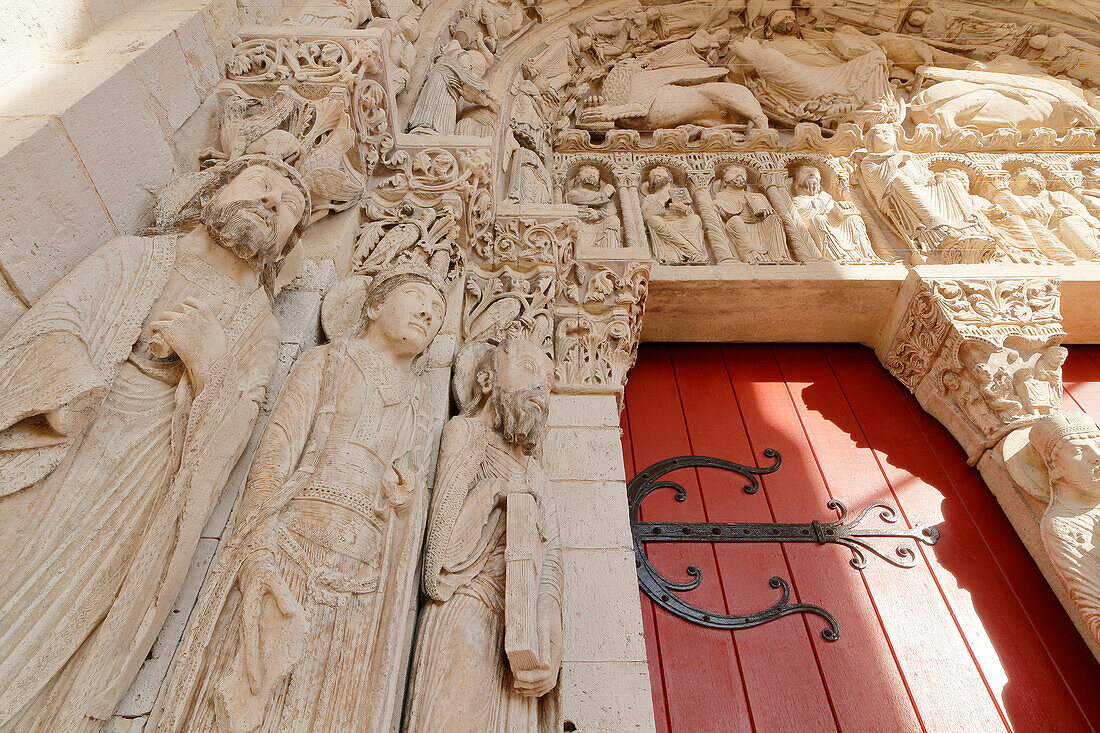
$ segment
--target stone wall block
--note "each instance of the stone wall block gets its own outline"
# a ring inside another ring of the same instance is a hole
[[[625,481],[625,476],[620,437],[618,428],[560,428],[549,429],[544,446],[545,464],[550,478],[556,480],[602,480]]]
[[[564,661],[569,662],[645,662],[646,658],[633,551],[624,549],[568,550],[564,551],[565,589],[563,614],[565,634]]]
[[[617,397],[611,394],[597,395],[576,395],[554,394],[551,399],[549,420],[548,425],[552,427],[568,426],[583,427],[611,427],[618,428],[619,424]]]
[[[563,664],[560,678],[561,698],[560,716],[564,730],[574,730],[580,733],[632,733],[636,731],[653,732],[655,727],[647,664],[643,662],[623,663],[593,662],[571,662]]]
[[[105,243],[117,233],[76,152],[58,121],[45,117],[27,117],[22,119],[0,118],[0,174],[5,182],[0,197],[4,207],[0,215],[0,269],[20,300],[31,303],[96,248]],[[21,309],[6,293],[0,300],[0,333],[8,327]]]
[[[556,481],[553,489],[559,518],[563,547],[578,549],[631,549],[632,545],[627,512],[625,485],[620,481]]]
[[[156,197],[174,174],[174,160],[163,128],[156,113],[157,104],[131,68],[126,66],[73,104],[61,116],[61,121],[115,224],[121,232],[132,233],[150,224],[150,213]]]

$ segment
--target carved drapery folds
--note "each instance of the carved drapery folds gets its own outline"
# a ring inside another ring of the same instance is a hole
[[[937,279],[910,280],[913,292],[897,317],[892,336],[884,340],[878,352],[883,365],[915,394],[922,405],[951,431],[974,463],[1010,431],[1030,425],[1061,406],[1061,366],[1067,353],[1060,344],[1063,336],[1056,279]]]

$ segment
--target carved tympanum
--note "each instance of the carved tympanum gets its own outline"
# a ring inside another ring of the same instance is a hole
[[[443,433],[426,548],[422,586],[426,600],[421,612],[404,730],[408,733],[475,730],[490,733],[539,733],[551,721],[538,700],[555,687],[562,656],[562,554],[548,480],[536,456],[547,418],[554,365],[538,345],[522,340],[506,340],[495,346],[477,341],[463,348],[455,364],[454,392],[462,414],[448,421]]]
[[[46,294],[5,334],[0,346],[0,542],[8,558],[0,590],[0,729],[26,731],[75,730],[90,718],[108,718],[148,653],[182,584],[207,519],[252,430],[279,347],[279,327],[272,314],[270,288],[281,260],[298,239],[296,228],[309,210],[309,193],[298,173],[269,156],[245,156],[176,182],[157,208],[163,235],[120,238],[100,248]]]

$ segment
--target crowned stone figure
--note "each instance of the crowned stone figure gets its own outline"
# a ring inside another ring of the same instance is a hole
[[[348,335],[305,352],[290,371],[256,452],[232,534],[201,594],[159,707],[148,725],[157,731],[248,733],[252,731],[392,731],[400,714],[404,674],[411,645],[417,570],[428,507],[426,482],[432,421],[428,391],[412,364],[430,345],[444,320],[444,281],[429,266],[398,257],[370,280],[355,302],[362,302],[361,321]],[[338,284],[327,297],[343,295]]]
[[[1031,428],[1029,440],[1039,454],[1049,479],[1048,505],[1041,521],[1041,536],[1051,562],[1078,609],[1094,639],[1100,642],[1100,428],[1087,416],[1056,412],[1041,419]]]
[[[554,364],[541,349],[527,340],[507,340],[494,347],[482,341],[465,346],[455,365],[454,389],[462,414],[450,420],[443,431],[422,580],[426,601],[421,611],[406,717],[405,733],[476,731],[480,733],[537,733],[548,728],[548,712],[538,700],[556,686],[562,655],[562,557],[556,517],[551,504],[548,481],[536,455],[547,418]]]
[[[0,731],[82,731],[109,717],[147,655],[183,583],[205,523],[252,431],[276,358],[281,333],[273,314],[270,288],[282,259],[296,242],[303,215],[309,211],[309,193],[296,171],[275,158],[251,154],[177,180],[157,205],[160,235],[118,238],[97,250],[39,299],[0,340],[0,544],[6,559],[0,577]]]

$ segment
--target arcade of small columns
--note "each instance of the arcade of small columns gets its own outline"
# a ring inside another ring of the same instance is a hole
[[[430,477],[450,405],[455,358],[465,344],[527,339],[552,359],[554,384],[541,456],[561,530],[564,649],[558,683],[539,719],[540,730],[643,731],[654,727],[626,503],[618,418],[625,381],[642,340],[858,341],[874,348],[879,360],[959,442],[1001,504],[1091,648],[1100,659],[1100,546],[1058,528],[1066,516],[1095,532],[1100,482],[1073,482],[1063,447],[1100,441],[1097,428],[1043,420],[1061,411],[1063,343],[1100,343],[1100,321],[1091,305],[1100,294],[1100,145],[1094,124],[1073,108],[1059,120],[995,130],[934,114],[919,122],[870,93],[785,126],[792,104],[767,83],[752,87],[778,131],[743,124],[754,116],[735,100],[733,122],[628,130],[610,82],[587,107],[565,93],[557,54],[606,55],[633,53],[642,28],[657,27],[701,61],[728,39],[699,39],[700,18],[622,4],[478,2],[467,4],[431,3],[373,18],[365,3],[308,3],[225,34],[224,75],[201,105],[206,147],[188,143],[204,166],[227,164],[245,155],[268,155],[291,163],[310,189],[311,205],[301,243],[282,274],[274,308],[282,328],[275,370],[253,434],[204,530],[172,614],[112,718],[119,731],[157,721],[176,677],[177,651],[211,568],[232,536],[250,460],[290,366],[308,349],[335,337],[349,280],[377,277],[398,254],[415,250],[452,271],[443,326],[419,365],[431,399]],[[871,33],[887,30],[862,3],[731,3],[726,15],[743,13],[747,38],[780,39],[787,12],[803,26],[805,38],[828,39],[841,18]],[[962,199],[963,222],[925,202],[935,220],[914,221],[894,189],[890,165],[922,169],[932,191]],[[1043,226],[1022,201],[1021,171],[1038,170],[1066,227]],[[1100,27],[1044,3],[1026,10],[1043,21],[1049,37],[1100,35]],[[883,58],[883,82],[921,83],[902,60]],[[1088,46],[1076,77],[1033,48],[1036,67],[1087,83]],[[447,80],[458,96],[426,100],[446,61],[461,67]],[[956,18],[1005,28],[967,3],[944,3]],[[924,43],[936,52],[910,66],[951,68],[958,55]],[[36,298],[31,295],[5,315],[5,328]],[[870,51],[845,55],[848,64],[869,63]],[[875,125],[887,124],[893,139],[876,142]],[[1009,83],[975,74],[975,84]]]

